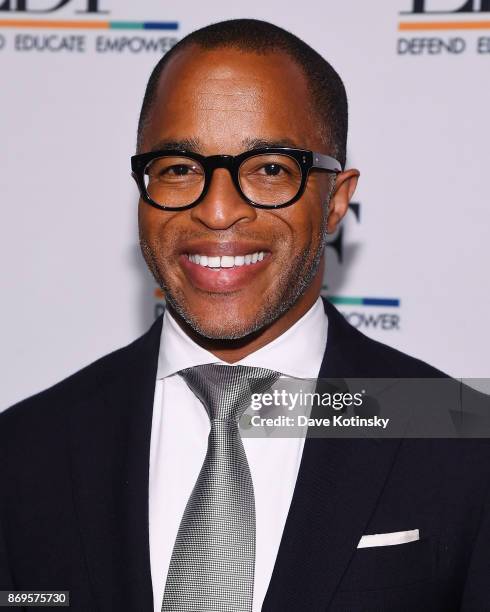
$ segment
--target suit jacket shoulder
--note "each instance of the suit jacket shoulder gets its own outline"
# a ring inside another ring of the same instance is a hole
[[[421,360],[408,355],[387,345],[368,337],[348,323],[343,316],[328,300],[324,298],[324,306],[329,322],[327,348],[322,369],[327,372],[329,376],[357,377],[410,378],[433,378],[446,377],[444,373]]]
[[[31,427],[48,422],[61,410],[69,410],[72,404],[83,399],[89,399],[92,395],[100,393],[100,387],[108,382],[135,367],[141,366],[141,359],[158,350],[158,346],[162,322],[162,315],[153,324],[147,332],[126,346],[117,349],[108,354],[103,356],[50,387],[18,402],[0,413],[0,434],[9,435],[7,429],[12,426],[22,427],[27,421]]]

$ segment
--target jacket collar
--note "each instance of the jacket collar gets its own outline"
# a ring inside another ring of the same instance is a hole
[[[71,436],[71,457],[75,504],[94,596],[101,609],[153,610],[149,546],[148,511],[149,459],[153,402],[162,320],[161,316],[141,339],[105,359],[97,370],[98,389],[81,400],[73,410],[67,411]],[[323,439],[307,438],[296,485],[275,566],[263,607],[264,611],[307,609],[311,611],[326,609],[349,562],[377,501],[398,447],[396,439],[375,443],[371,440]],[[362,363],[364,337],[353,329],[333,306],[323,300],[329,320],[328,340],[320,372],[320,378],[330,378],[363,376],[353,358]]]
[[[120,609],[135,612],[153,609],[149,548],[148,507],[149,453],[153,403],[161,323],[160,317],[144,336],[129,346],[103,359],[96,371],[96,381],[93,392],[84,393],[85,398],[69,412],[70,447],[75,509],[79,521],[89,577],[97,609],[106,610]]]
[[[297,480],[274,569],[263,607],[263,612],[308,610],[312,612],[327,609],[372,514],[395,457],[400,440],[317,438],[307,437],[305,444]],[[368,346],[371,342],[346,322],[344,317],[325,299],[324,304],[329,321],[329,335],[319,378],[339,379],[374,376],[366,367],[369,357]]]

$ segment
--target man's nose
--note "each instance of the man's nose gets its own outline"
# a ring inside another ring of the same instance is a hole
[[[224,230],[229,228],[238,222],[255,220],[257,214],[257,210],[245,201],[234,185],[232,178],[228,170],[224,168],[216,168],[213,173],[207,194],[199,204],[191,210],[191,218],[202,223],[211,229]]]

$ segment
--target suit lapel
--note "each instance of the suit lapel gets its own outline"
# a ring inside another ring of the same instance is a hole
[[[279,610],[288,611],[307,610],[311,612],[326,610],[330,602],[374,510],[399,445],[399,440],[307,438],[292,500],[272,577],[263,606],[264,612]],[[356,335],[336,310],[326,302],[329,325],[327,344],[319,378],[350,378],[367,376],[353,361],[362,362],[362,343],[355,347]]]
[[[68,410],[74,501],[94,596],[100,609],[123,609],[129,612],[153,609],[149,548],[148,515],[148,472],[153,398],[162,321],[160,317],[146,335],[108,360],[108,368],[99,367],[98,384],[88,399],[77,401],[74,397],[74,408]],[[399,442],[395,440],[360,440],[307,438],[296,485],[274,570],[263,607],[264,611],[325,610],[331,600],[375,506],[393,461]],[[338,312],[326,302],[329,324],[327,347],[320,372],[320,378],[367,376],[354,364],[362,362],[362,349],[352,343],[354,336]]]
[[[85,552],[87,567],[99,609],[123,609],[129,612],[153,609],[153,601],[150,566],[148,520],[148,481],[150,441],[153,401],[161,326],[161,317],[145,335],[130,346],[107,359],[108,367],[98,367],[98,383],[91,397],[80,402],[69,414],[70,443],[75,506]]]

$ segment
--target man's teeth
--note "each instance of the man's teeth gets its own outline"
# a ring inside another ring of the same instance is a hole
[[[223,256],[211,256],[196,254],[189,254],[187,255],[190,261],[196,264],[198,264],[204,267],[216,268],[230,268],[253,264],[264,259],[265,253],[263,252],[257,252],[246,255],[234,256],[225,255]]]

